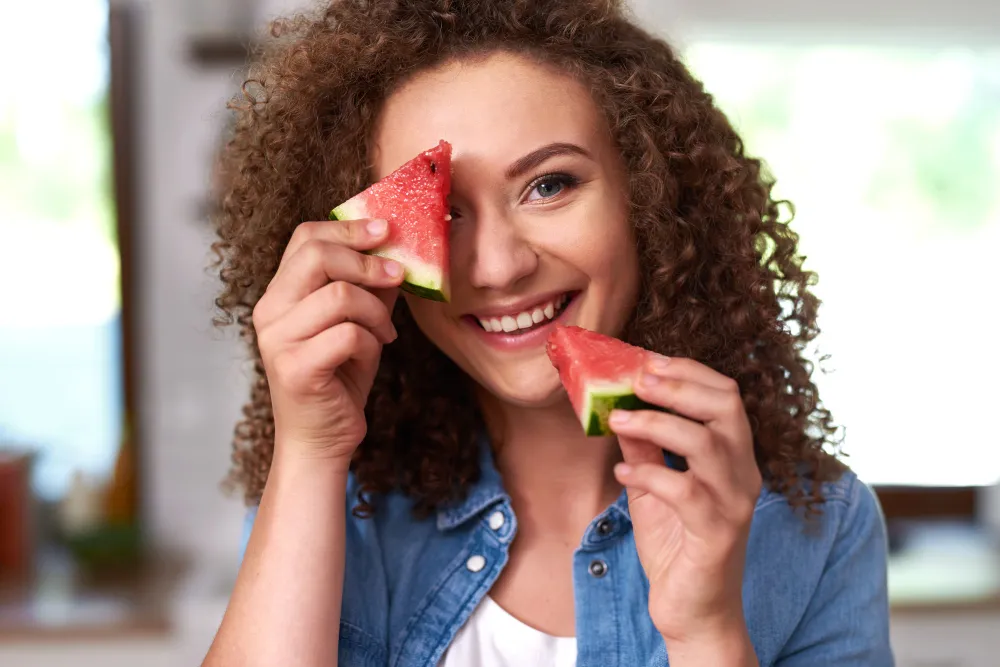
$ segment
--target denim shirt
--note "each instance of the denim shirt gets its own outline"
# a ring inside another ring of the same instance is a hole
[[[438,664],[453,638],[503,571],[518,526],[510,501],[488,452],[482,457],[480,478],[463,501],[439,510],[435,517],[417,521],[412,517],[410,500],[398,494],[378,498],[374,517],[360,520],[349,513],[358,492],[356,479],[349,481],[345,575],[339,639],[339,664],[343,667],[432,667]],[[875,495],[849,471],[838,480],[824,485],[825,503],[821,515],[809,524],[791,508],[784,496],[764,489],[757,502],[750,532],[743,586],[743,603],[750,637],[761,665],[788,667],[852,666],[885,667],[895,664],[890,647],[886,573],[887,545],[883,517]],[[663,641],[648,615],[648,581],[637,555],[625,493],[589,524],[572,561],[579,667],[662,667],[669,664]],[[243,540],[244,551],[257,511],[249,510]]]

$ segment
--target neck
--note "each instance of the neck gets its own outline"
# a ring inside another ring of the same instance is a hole
[[[581,533],[589,523],[620,495],[621,489],[613,474],[613,465],[622,459],[620,450],[614,437],[597,438],[585,436],[578,420],[567,399],[543,408],[526,408],[503,403],[481,391],[480,402],[493,440],[496,466],[510,495],[521,526],[527,528],[526,522],[559,533]]]

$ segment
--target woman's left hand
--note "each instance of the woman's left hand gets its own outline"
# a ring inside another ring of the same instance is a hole
[[[756,664],[747,633],[742,604],[742,587],[746,548],[754,509],[763,482],[754,457],[752,431],[736,382],[693,360],[657,358],[650,363],[635,388],[638,397],[650,404],[667,408],[678,414],[650,410],[614,411],[610,423],[618,437],[625,461],[614,469],[618,480],[626,486],[637,551],[649,581],[649,614],[664,639],[674,665],[685,654],[696,665],[711,657],[712,664]],[[690,470],[682,473],[665,466],[664,451],[685,457]]]

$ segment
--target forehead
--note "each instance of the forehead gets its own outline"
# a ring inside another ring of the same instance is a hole
[[[542,145],[557,142],[576,143],[599,154],[601,143],[608,141],[605,123],[588,91],[580,82],[550,66],[536,63],[523,57],[506,54],[495,54],[484,58],[451,62],[417,75],[389,97],[380,115],[375,134],[375,177],[380,178],[443,138],[453,144],[456,165],[479,163],[505,166]]]

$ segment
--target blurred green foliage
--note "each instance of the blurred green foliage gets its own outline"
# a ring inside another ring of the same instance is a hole
[[[106,96],[98,102],[81,108],[56,99],[40,103],[39,110],[44,109],[42,120],[29,116],[24,107],[11,105],[0,109],[0,227],[44,222],[87,227],[114,243],[115,237],[110,124],[108,118],[108,105]]]
[[[908,47],[775,45],[748,43],[705,43],[692,46],[687,61],[743,136],[749,153],[764,157],[779,180],[778,194],[807,206],[838,205],[848,212],[864,207],[891,225],[904,221],[908,232],[916,235],[963,234],[1000,222],[1000,52],[993,50],[943,49]],[[833,161],[840,167],[840,172],[827,166]]]

